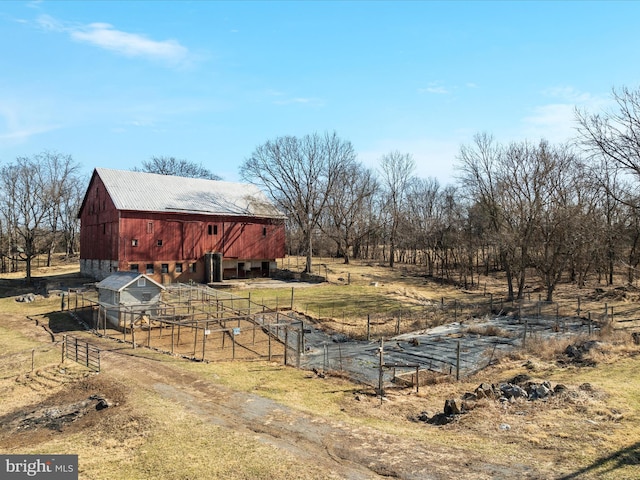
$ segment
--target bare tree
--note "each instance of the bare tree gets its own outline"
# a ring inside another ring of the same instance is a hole
[[[79,233],[80,221],[78,213],[82,203],[85,191],[85,186],[89,181],[83,181],[78,178],[77,181],[70,183],[65,190],[61,201],[60,210],[60,225],[65,249],[65,253],[68,258],[75,255],[79,247]]]
[[[0,172],[2,184],[2,205],[5,210],[5,216],[10,219],[12,234],[11,252],[26,263],[26,283],[31,284],[31,261],[44,249],[43,238],[47,231],[43,229],[51,211],[47,196],[47,186],[43,179],[42,173],[36,160],[28,157],[18,157],[15,162],[4,166]]]
[[[0,170],[0,207],[4,221],[4,228],[9,241],[10,257],[26,262],[26,282],[31,284],[31,264],[34,257],[45,252],[51,254],[56,243],[65,200],[71,190],[78,187],[77,171],[79,167],[70,156],[49,152],[45,152],[31,157],[19,157],[12,163],[4,165]]]
[[[199,164],[182,159],[177,159],[174,157],[158,156],[154,156],[148,161],[142,161],[142,169],[134,168],[134,171],[140,171],[165,175],[171,175],[190,178],[200,178],[214,180],[221,180],[221,177],[213,173]]]
[[[272,141],[268,141],[256,148],[251,157],[245,160],[240,169],[242,178],[265,188],[278,204],[301,229],[306,241],[307,250],[305,271],[310,274],[312,265],[313,247],[312,242],[314,231],[319,228],[321,217],[341,171],[354,163],[356,155],[350,142],[341,139],[335,133],[320,135],[316,133],[299,138],[294,136],[279,137]]]
[[[408,188],[412,178],[415,167],[415,162],[410,154],[403,154],[397,151],[394,151],[383,156],[380,162],[382,185],[386,192],[388,217],[389,259],[389,266],[393,267],[395,263],[395,258],[398,229],[400,225],[402,215],[406,208],[406,203]]]
[[[339,253],[343,255],[345,264],[349,264],[350,258],[350,252],[353,245],[361,241],[363,237],[367,235],[369,222],[367,208],[370,204],[370,200],[376,193],[378,189],[378,184],[373,172],[354,162],[353,164],[347,165],[339,171],[334,188],[329,193],[326,216],[328,225],[323,229],[328,236],[336,242]]]
[[[62,210],[69,205],[70,197],[75,194],[77,201],[77,192],[79,181],[78,174],[79,166],[70,155],[64,155],[53,152],[46,152],[35,157],[38,167],[41,171],[43,185],[46,185],[46,195],[48,199],[50,211],[47,217],[50,238],[47,253],[47,266],[51,266],[51,258],[55,248],[60,239],[59,228],[62,221],[63,213],[69,213]],[[69,226],[68,221],[65,226]]]
[[[514,277],[518,273],[516,257],[517,247],[514,233],[508,231],[514,224],[509,222],[512,212],[507,211],[504,198],[505,189],[508,184],[504,167],[505,156],[503,147],[496,142],[491,135],[483,133],[475,135],[473,145],[462,145],[458,159],[460,163],[459,168],[461,173],[460,180],[471,202],[477,204],[483,215],[489,220],[488,231],[490,238],[489,242],[496,245],[501,265],[505,271],[509,299],[514,299]]]

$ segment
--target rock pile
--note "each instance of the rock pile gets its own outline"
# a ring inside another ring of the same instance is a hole
[[[503,403],[514,403],[519,400],[528,401],[545,400],[566,390],[566,386],[558,383],[554,388],[549,381],[535,382],[527,375],[518,375],[509,381],[498,384],[481,383],[473,392],[467,392],[460,398],[452,398],[445,401],[444,412],[429,417],[428,412],[422,412],[417,416],[417,420],[432,424],[441,425],[456,420],[456,417],[475,408],[479,400],[486,399],[494,400]]]

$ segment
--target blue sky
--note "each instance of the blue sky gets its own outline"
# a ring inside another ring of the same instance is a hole
[[[66,1],[3,1],[0,7],[0,163],[47,150],[72,155],[88,173],[95,167],[130,169],[153,156],[173,156],[195,162],[231,181],[239,181],[239,166],[259,144],[279,136],[331,131],[352,142],[362,163],[375,168],[381,156],[393,150],[414,155],[418,175],[451,183],[457,150],[479,132],[489,132],[499,141],[523,140],[561,142],[574,135],[574,106],[596,112],[610,107],[611,88],[638,88],[640,81],[640,37],[637,33],[640,2],[413,1],[409,2],[361,1],[346,2]]]

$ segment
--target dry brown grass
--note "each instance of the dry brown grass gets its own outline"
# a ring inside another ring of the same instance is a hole
[[[557,297],[567,310],[577,310],[576,294],[581,294],[581,313],[602,311],[604,299],[609,309],[613,306],[616,320],[598,339],[603,344],[585,354],[590,366],[569,362],[563,354],[568,345],[584,339],[539,341],[532,337],[526,348],[506,356],[476,376],[459,382],[444,382],[435,374],[422,378],[418,395],[413,388],[390,388],[382,402],[372,389],[337,378],[320,378],[305,372],[265,362],[186,363],[142,349],[127,352],[152,358],[159,364],[167,362],[187,374],[197,375],[203,384],[221,384],[230,389],[270,398],[321,421],[333,420],[357,430],[363,427],[432,449],[434,469],[448,467],[439,455],[442,448],[461,449],[460,458],[481,458],[487,463],[509,466],[503,478],[519,475],[528,478],[581,478],[618,480],[637,478],[640,462],[640,382],[635,381],[640,363],[640,347],[631,341],[629,325],[638,311],[631,290],[560,287]],[[230,431],[174,399],[141,388],[125,371],[118,379],[99,374],[107,382],[102,387],[122,392],[123,403],[104,418],[96,418],[66,432],[35,437],[3,437],[2,450],[8,452],[71,452],[80,454],[83,478],[206,478],[332,478],[331,473],[307,464],[261,441],[245,430]],[[442,318],[452,318],[452,309],[441,309],[442,297],[471,303],[485,299],[484,288],[470,292],[446,286],[441,291],[433,281],[375,265],[356,265],[353,270],[331,263],[327,266],[332,284],[294,291],[297,310],[321,308],[320,320],[328,326],[362,332],[368,310],[379,313],[376,328],[393,330],[402,310],[402,325],[413,326],[420,316],[411,317],[408,312],[423,312],[427,300],[442,312]],[[19,319],[20,315],[56,310],[58,299],[17,305],[11,297],[0,300],[0,307],[17,315],[0,319],[0,341],[21,359],[18,375],[0,380],[0,414],[28,408],[46,397],[38,385],[38,376],[44,383],[60,365],[56,357],[35,369],[42,374],[30,376],[30,350],[50,343],[47,332],[31,333],[36,323]],[[436,426],[415,420],[424,410],[431,416],[442,411],[445,400],[473,391],[481,382],[502,383],[519,374],[566,385],[567,391],[544,401],[506,403],[481,399],[470,411],[448,425]],[[257,289],[252,297],[283,304],[290,291]],[[72,392],[72,384],[84,381],[80,370],[77,379],[48,387],[47,393]],[[499,279],[487,279],[487,291],[498,297],[503,287]],[[347,270],[352,272],[352,286],[337,282]],[[10,372],[9,357],[1,356],[0,361]],[[479,468],[480,463],[469,463],[469,468]]]

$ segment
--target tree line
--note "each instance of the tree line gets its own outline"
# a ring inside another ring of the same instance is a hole
[[[442,187],[435,178],[421,178],[415,175],[415,162],[410,154],[393,151],[381,157],[377,169],[366,168],[358,159],[351,143],[332,133],[277,137],[257,147],[239,168],[243,179],[263,187],[288,216],[288,252],[306,255],[306,271],[310,273],[313,254],[341,256],[347,264],[352,257],[386,262],[392,268],[397,261],[422,267],[426,275],[469,287],[478,284],[480,275],[499,270],[505,274],[508,299],[523,298],[528,282],[534,280],[543,284],[549,302],[561,280],[583,285],[590,276],[611,284],[622,265],[629,284],[635,281],[640,258],[640,92],[626,88],[612,91],[616,109],[596,114],[576,110],[576,138],[564,144],[525,140],[502,144],[488,133],[477,133],[469,144],[461,145],[457,159],[455,184]]]
[[[635,283],[640,256],[640,90],[613,90],[614,109],[594,114],[576,109],[576,139],[562,144],[525,140],[501,144],[490,134],[480,133],[460,148],[455,166],[456,182],[442,187],[436,179],[415,176],[416,164],[411,154],[393,151],[382,156],[376,169],[365,167],[357,158],[353,144],[334,133],[278,137],[256,147],[239,169],[243,179],[261,186],[287,215],[287,247],[290,254],[306,255],[305,271],[310,272],[314,254],[340,256],[347,264],[353,258],[384,262],[393,267],[397,262],[419,266],[425,275],[471,287],[478,285],[480,276],[495,271],[504,273],[509,299],[522,298],[531,276],[545,287],[547,300],[551,301],[557,284],[566,280],[583,286],[589,277],[611,284],[622,265],[628,283]],[[46,252],[49,259],[57,248],[70,256],[78,252],[78,212],[88,180],[81,175],[79,165],[68,155],[46,152],[0,165],[0,271],[16,271],[19,260],[26,262],[29,282],[31,259]],[[194,163],[169,157],[154,157],[142,164],[142,171],[199,178],[220,179],[214,173]]]

